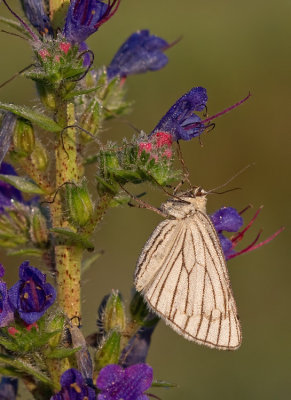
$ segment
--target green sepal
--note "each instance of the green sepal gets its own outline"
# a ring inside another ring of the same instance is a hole
[[[140,293],[136,291],[134,294],[132,299],[130,303],[130,311],[132,319],[135,322],[139,325],[149,327],[153,326],[157,324],[160,318],[157,316],[153,316],[147,305],[147,304]]]
[[[78,96],[79,96],[91,93],[92,92],[94,92],[100,88],[100,86],[98,86],[96,87],[82,90],[74,91],[69,92],[68,94],[64,96],[64,100],[70,100]]]
[[[45,130],[56,133],[61,132],[63,128],[58,125],[54,120],[39,112],[37,112],[25,106],[21,106],[17,105],[4,103],[0,102],[0,109],[3,109],[28,120]]]
[[[5,376],[16,377],[21,377],[21,373],[18,372],[15,368],[11,367],[4,367],[0,366],[0,374]]]
[[[88,240],[86,236],[82,235],[71,230],[67,228],[63,228],[59,227],[61,228],[54,228],[50,229],[50,232],[56,233],[64,237],[66,242],[67,243],[75,245],[83,248],[88,250],[89,251],[93,251],[94,249],[94,245]]]
[[[71,348],[55,348],[52,350],[45,353],[46,358],[51,359],[62,359],[70,357],[80,350],[81,348],[82,347],[78,347],[73,349]]]
[[[119,360],[120,354],[120,348],[121,334],[117,331],[111,331],[105,338],[99,347],[96,353],[95,360],[95,366],[98,372],[105,366],[109,364],[117,364]]]
[[[109,207],[113,208],[121,205],[128,204],[131,198],[127,195],[117,195],[119,196],[115,196],[110,202]]]
[[[1,180],[10,184],[17,189],[25,193],[36,194],[44,194],[45,192],[38,186],[34,183],[27,179],[19,176],[12,175],[8,175],[0,174],[0,180]]]
[[[177,384],[171,383],[166,381],[158,380],[154,380],[152,383],[151,387],[155,387],[172,388],[177,387]]]

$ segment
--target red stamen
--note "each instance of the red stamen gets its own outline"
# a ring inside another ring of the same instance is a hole
[[[171,43],[170,43],[162,49],[164,50],[162,51],[165,51],[174,46],[182,40],[183,36],[181,36],[175,40]]]
[[[256,243],[260,237],[261,231],[259,233],[254,241],[247,247],[239,252],[237,252],[228,256],[227,259],[230,259],[240,255],[244,253],[252,251],[268,243],[281,233],[285,228],[286,227],[281,227],[280,229],[268,238],[265,240],[257,244]]]
[[[207,123],[212,120],[217,118],[226,113],[227,113],[233,109],[239,106],[247,100],[248,100],[251,95],[250,91],[249,94],[243,99],[231,106],[216,114],[201,121],[200,123],[204,123],[203,124]]]
[[[252,205],[249,205],[244,208],[244,209],[239,212],[239,215],[242,215],[244,212],[253,207]]]
[[[107,9],[100,21],[93,27],[96,29],[98,28],[113,16],[119,7],[120,3],[121,0],[113,0],[113,1],[112,5],[110,0],[109,0]]]
[[[255,220],[257,218],[263,207],[262,205],[256,212],[252,219],[251,220],[246,227],[235,236],[232,237],[231,240],[233,244],[233,247],[235,247],[240,240],[242,240],[243,237],[246,231],[251,227]]]

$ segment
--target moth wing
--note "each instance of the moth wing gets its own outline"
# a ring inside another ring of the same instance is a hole
[[[220,349],[237,349],[241,343],[241,331],[235,302],[232,292],[225,260],[217,233],[208,216],[198,210],[195,214],[184,219],[176,221],[176,229],[174,229],[171,237],[163,248],[164,254],[162,266],[155,270],[156,263],[147,258],[147,269],[155,272],[154,277],[143,289],[144,296],[150,307],[160,316],[175,330],[186,338],[208,346]],[[149,254],[154,254],[156,250],[152,248]],[[157,247],[158,242],[156,238],[155,243]],[[142,264],[139,269],[144,269]]]
[[[168,250],[174,246],[181,227],[178,220],[174,219],[175,220],[163,220],[156,228],[146,243],[137,262],[137,265],[135,273],[135,286],[138,291],[142,291],[155,280],[155,276],[163,266],[168,254]]]

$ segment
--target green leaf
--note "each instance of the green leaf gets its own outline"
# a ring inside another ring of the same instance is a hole
[[[0,109],[5,109],[3,110],[9,111],[23,118],[27,119],[41,128],[51,132],[57,133],[62,131],[63,128],[58,125],[54,120],[44,115],[40,112],[37,112],[25,106],[21,106],[17,105],[4,103],[0,102]]]
[[[89,251],[93,251],[94,249],[94,245],[88,240],[86,236],[80,234],[72,231],[72,230],[65,228],[53,228],[49,230],[51,231],[50,232],[56,233],[65,237],[68,242],[77,245],[86,249]]]
[[[177,384],[170,383],[165,381],[159,380],[154,380],[152,383],[152,387],[159,387],[168,388],[177,387]]]
[[[0,345],[4,347],[6,349],[12,351],[17,351],[19,346],[17,344],[13,339],[11,340],[2,336],[0,336]]]
[[[101,87],[100,86],[96,86],[98,87],[76,91],[69,92],[64,98],[65,100],[69,100],[81,95],[88,94],[97,90]]]
[[[46,358],[51,359],[60,359],[67,358],[73,355],[81,349],[81,347],[78,347],[73,349],[71,348],[56,348],[51,351],[46,353]]]
[[[14,29],[18,31],[30,39],[31,39],[31,37],[30,35],[20,23],[16,21],[0,16],[0,22],[1,22]]]
[[[40,257],[43,255],[43,251],[38,249],[32,248],[28,248],[26,249],[22,249],[9,251],[8,250],[7,255],[12,256],[31,256]]]
[[[17,370],[34,377],[35,378],[39,381],[51,387],[53,386],[53,382],[44,374],[38,371],[31,365],[25,361],[18,357],[18,358],[13,357],[8,355],[0,354],[0,363],[2,363],[9,366],[14,368]]]
[[[83,262],[82,265],[81,273],[84,274],[97,260],[100,256],[104,254],[104,251],[102,250],[98,251],[100,252],[96,252],[90,257]]]
[[[0,180],[1,180],[10,184],[19,190],[25,193],[36,194],[44,194],[45,192],[38,186],[34,183],[27,179],[19,176],[9,175],[0,174]]]

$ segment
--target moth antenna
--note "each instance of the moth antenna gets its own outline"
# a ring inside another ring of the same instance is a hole
[[[182,199],[178,196],[176,196],[174,192],[172,193],[171,193],[164,188],[151,174],[149,174],[156,184],[170,197],[176,198],[178,200],[187,204],[190,203]]]
[[[139,204],[139,208],[144,208],[152,211],[165,218],[166,218],[169,216],[163,212],[159,209],[141,200],[136,196],[129,192],[123,185],[119,183],[119,185],[123,191],[124,191],[134,200]]]
[[[53,198],[52,200],[48,201],[44,201],[40,202],[40,205],[47,204],[53,204],[58,193],[61,188],[66,185],[71,184],[77,186],[75,182],[70,181],[66,181],[68,182],[65,182],[58,187],[54,193]]]
[[[109,113],[115,118],[124,123],[128,125],[135,131],[140,134],[141,133],[143,132],[142,129],[137,128],[136,126],[131,123],[128,119],[124,118],[105,107],[104,106],[104,110]]]
[[[30,64],[30,65],[24,68],[10,77],[9,79],[5,81],[1,84],[0,85],[0,89],[12,81],[24,72],[33,66],[34,66],[34,64]]]
[[[28,41],[28,39],[23,36],[22,36],[19,34],[13,32],[7,31],[3,29],[0,29],[1,34],[2,33],[6,33],[6,34],[20,38],[26,41]]]
[[[236,188],[229,189],[222,192],[212,192],[209,194],[223,194],[237,190],[242,190],[242,188],[238,187],[234,187]]]
[[[30,35],[33,40],[37,42],[40,42],[40,40],[37,36],[23,20],[11,9],[6,0],[3,0],[3,2],[12,15],[19,21]]]
[[[179,141],[177,141],[177,152],[178,158],[182,166],[183,171],[185,180],[189,184],[191,191],[193,188],[193,187],[191,183],[189,178],[190,174],[190,173],[184,161],[180,145]]]
[[[220,189],[226,186],[235,179],[249,168],[254,165],[256,164],[254,163],[250,163],[252,164],[249,164],[240,170],[229,179],[223,184],[210,190],[206,192],[207,195],[211,193],[212,193],[218,189]]]
[[[94,54],[92,50],[88,49],[79,54],[78,59],[79,59],[84,55],[88,53],[91,56],[90,63],[85,72],[77,79],[72,79],[69,81],[73,82],[77,82],[81,80],[86,76],[94,62]]]

